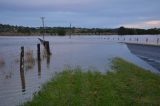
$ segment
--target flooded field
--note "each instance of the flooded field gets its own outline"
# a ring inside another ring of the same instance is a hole
[[[54,37],[48,36],[44,38],[50,42],[50,47],[52,55],[48,57],[45,56],[43,47],[41,44],[41,62],[37,62],[37,44],[41,42],[38,40],[39,36],[29,37],[0,37],[0,106],[7,106],[12,105],[12,106],[20,104],[28,100],[31,100],[32,96],[40,89],[42,84],[46,82],[58,72],[62,71],[64,68],[71,67],[80,67],[85,70],[90,69],[98,70],[102,72],[106,72],[110,68],[111,64],[110,63],[112,58],[116,57],[120,57],[132,62],[143,68],[154,71],[158,71],[156,69],[135,55],[131,53],[126,44],[118,42],[144,43],[156,45],[160,45],[160,40],[159,42],[160,36],[156,35],[150,36],[151,35],[135,36],[137,35],[131,36],[120,36],[114,35],[116,36],[75,36],[70,39],[68,36],[62,37]],[[20,73],[20,50],[21,46],[24,46],[25,56],[24,73]]]

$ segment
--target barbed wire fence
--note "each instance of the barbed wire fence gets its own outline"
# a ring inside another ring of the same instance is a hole
[[[108,36],[104,39],[107,39],[107,41],[111,41],[123,43],[127,43],[140,44],[150,45],[159,46],[160,44],[160,36],[156,36],[152,35],[152,37],[149,37],[145,36],[147,37],[141,36],[142,37],[136,36]]]

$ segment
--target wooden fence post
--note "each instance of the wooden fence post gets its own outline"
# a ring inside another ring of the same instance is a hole
[[[37,56],[38,60],[37,58],[38,62],[38,75],[40,79],[41,77],[41,57],[40,48],[40,44],[37,44]]]
[[[24,69],[24,47],[21,47],[20,60],[20,70],[23,69]]]
[[[40,53],[40,44],[37,44],[37,56],[39,62],[41,60]]]
[[[22,88],[22,92],[25,92],[25,81],[24,68],[24,47],[21,47],[20,60],[20,72],[21,82]]]

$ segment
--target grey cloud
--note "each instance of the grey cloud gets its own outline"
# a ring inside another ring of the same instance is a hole
[[[78,26],[95,27],[100,27],[104,26],[113,27],[125,24],[135,23],[139,22],[143,22],[153,20],[159,20],[160,18],[159,9],[160,11],[159,3],[160,5],[160,0],[0,0],[0,10],[1,14],[0,21],[8,23],[29,25],[38,26],[39,22],[38,18],[41,16],[45,16],[46,18],[47,25],[51,26],[54,25],[66,25],[70,22],[71,22]]]

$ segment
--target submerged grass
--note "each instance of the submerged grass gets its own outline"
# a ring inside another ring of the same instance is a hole
[[[53,79],[43,86],[43,87],[33,98],[33,100],[22,105],[27,106],[133,106],[158,106],[160,103],[160,76],[150,72],[138,67],[133,64],[123,60],[119,58],[117,58],[113,60],[113,68],[114,72],[109,72],[105,73],[95,72],[87,71],[89,72],[83,72],[80,68],[72,69],[67,69],[60,73],[56,75]]]

